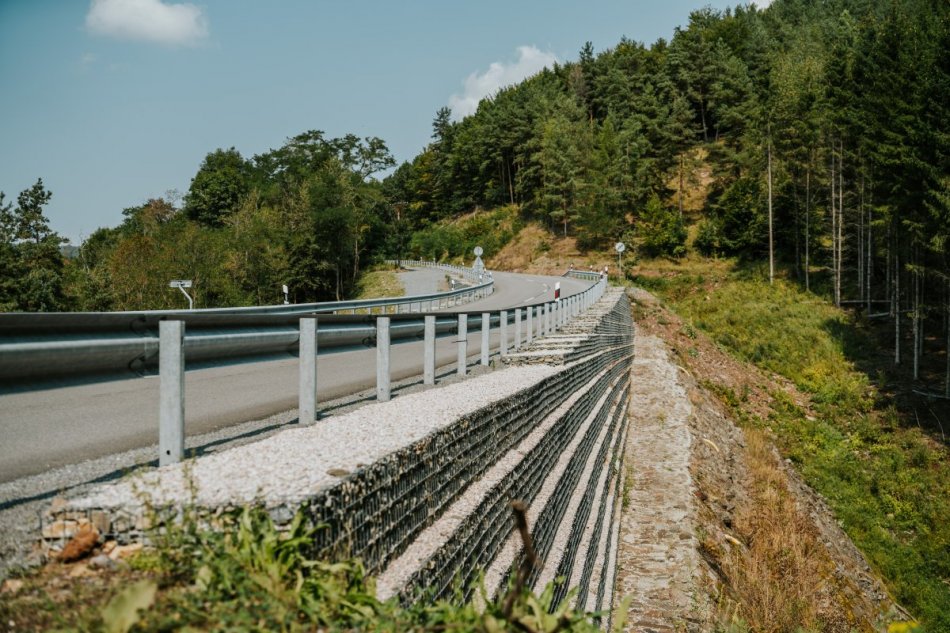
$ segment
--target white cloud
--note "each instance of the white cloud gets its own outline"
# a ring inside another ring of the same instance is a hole
[[[553,53],[544,52],[533,46],[521,46],[517,48],[518,58],[514,63],[493,62],[484,73],[474,72],[465,79],[463,94],[454,94],[448,99],[454,118],[459,119],[475,112],[480,100],[493,95],[502,88],[516,83],[539,72],[544,68],[558,62],[557,58]]]
[[[94,34],[134,40],[142,40],[169,45],[186,45],[198,43],[208,36],[207,20],[201,9],[191,4],[170,4],[157,0],[93,0],[85,21],[87,29]]]

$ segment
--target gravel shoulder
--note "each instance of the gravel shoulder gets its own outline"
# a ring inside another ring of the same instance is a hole
[[[137,472],[152,470],[157,467],[158,445],[153,445],[79,463],[0,484],[0,581],[19,568],[35,566],[44,563],[44,555],[37,542],[42,516],[56,497],[80,497],[105,483],[118,482]],[[296,409],[292,409],[260,419],[226,427],[218,431],[186,437],[187,455],[201,456],[210,455],[264,439],[283,431],[298,429]],[[453,384],[465,379],[457,376],[454,363],[438,368],[436,387],[423,386],[421,375],[393,382],[393,398]],[[321,404],[321,419],[342,416],[375,402],[375,389],[369,389]],[[494,370],[473,364],[474,356],[469,361],[469,376],[487,373]]]

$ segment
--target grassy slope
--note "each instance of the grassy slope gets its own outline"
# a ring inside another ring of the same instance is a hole
[[[357,283],[355,299],[368,299],[398,297],[405,295],[405,291],[396,271],[390,267],[380,267],[380,268],[362,273]]]
[[[929,631],[950,631],[950,451],[916,427],[903,428],[896,411],[880,398],[871,380],[854,366],[875,344],[865,338],[846,313],[789,283],[779,282],[773,287],[747,273],[730,271],[727,262],[693,260],[681,266],[666,264],[635,281],[660,293],[682,315],[738,357],[783,376],[811,396],[809,407],[798,406],[781,393],[772,393],[777,403],[768,417],[745,417],[748,425],[770,428],[776,435],[780,448],[796,465],[809,484],[827,499],[844,528],[888,583],[896,599],[926,624]],[[721,393],[727,404],[737,405],[742,394]]]

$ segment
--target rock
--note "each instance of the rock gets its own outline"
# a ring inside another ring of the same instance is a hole
[[[78,526],[78,522],[71,520],[56,520],[43,525],[42,530],[42,537],[45,539],[60,539],[71,538],[76,533]]]
[[[63,549],[58,558],[62,562],[71,562],[79,560],[89,554],[94,549],[98,542],[99,535],[96,529],[93,525],[87,523],[79,528],[71,539]]]
[[[118,545],[111,549],[108,555],[114,561],[126,558],[142,550],[144,546],[140,543],[134,543],[129,545]]]
[[[94,557],[89,561],[88,566],[90,569],[113,570],[118,567],[117,562],[105,554],[101,554]]]
[[[7,579],[0,586],[0,594],[15,594],[23,587],[24,581],[19,579]]]
[[[81,578],[95,575],[94,572],[89,569],[87,565],[83,564],[78,564],[72,568],[72,569],[69,573],[69,578]]]

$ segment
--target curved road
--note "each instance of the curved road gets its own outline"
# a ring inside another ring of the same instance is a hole
[[[158,376],[73,386],[0,396],[0,483],[78,462],[158,443]],[[298,363],[296,357],[270,361],[228,365],[186,372],[186,434],[199,434],[293,409],[297,407]],[[495,272],[495,292],[487,298],[449,310],[468,312],[512,308],[553,298],[554,283],[561,281],[563,298],[587,289],[591,282],[567,278]],[[375,386],[375,349],[348,350],[318,355],[318,397],[321,403]],[[394,381],[422,374],[422,341],[394,343],[391,354],[392,376]],[[443,366],[456,362],[454,337],[437,339],[437,364]],[[480,332],[469,335],[469,350],[477,353]],[[493,336],[493,351],[497,345],[497,336]]]

